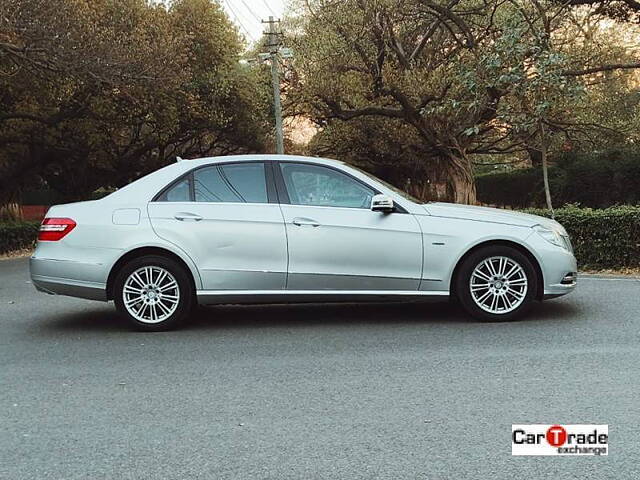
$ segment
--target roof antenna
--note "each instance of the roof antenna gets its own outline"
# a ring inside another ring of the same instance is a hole
[[[183,160],[180,156],[176,156],[176,162],[182,162]]]

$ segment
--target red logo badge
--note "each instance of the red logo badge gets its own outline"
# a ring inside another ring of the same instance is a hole
[[[559,425],[553,425],[547,430],[546,435],[546,439],[549,444],[554,447],[560,447],[564,445],[567,439],[567,434],[566,429]]]

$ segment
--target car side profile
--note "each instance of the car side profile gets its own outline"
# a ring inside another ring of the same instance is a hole
[[[490,208],[440,203],[423,203],[363,171],[336,160],[282,155],[243,155],[179,161],[154,172],[101,199],[51,207],[41,225],[38,243],[30,262],[31,280],[39,291],[103,301],[113,300],[118,310],[137,329],[150,331],[171,329],[185,320],[196,304],[370,301],[429,298],[455,298],[468,313],[481,320],[504,321],[521,317],[535,301],[564,295],[575,289],[577,267],[568,235],[559,223],[543,217]]]

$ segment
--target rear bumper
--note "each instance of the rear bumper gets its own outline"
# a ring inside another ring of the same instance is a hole
[[[79,279],[83,277],[89,277],[86,272],[100,269],[101,265],[64,260],[59,260],[44,258],[37,258],[35,256],[30,258],[30,272],[31,280],[36,289],[46,293],[70,296],[94,300],[107,301],[106,283]]]

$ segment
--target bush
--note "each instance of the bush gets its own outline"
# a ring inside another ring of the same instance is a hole
[[[0,253],[6,253],[8,252],[32,247],[37,238],[40,222],[16,222],[14,223],[0,223]]]
[[[504,207],[509,206],[515,208],[523,208],[538,204],[534,201],[534,197],[542,184],[542,174],[537,169],[529,168],[506,172],[492,173],[480,175],[476,177],[477,199],[482,203]]]
[[[640,207],[623,206],[597,210],[589,208],[580,208],[573,205],[569,205],[564,208],[555,210],[555,219],[565,227],[571,238],[580,269],[587,268],[597,269],[604,268],[635,268],[640,267]],[[526,212],[549,217],[551,213],[547,210],[535,209],[527,209]]]
[[[603,152],[590,154],[569,153],[555,159],[549,170],[550,187],[553,203],[559,205],[578,203],[586,207],[605,208],[618,204],[640,204],[640,152]],[[483,174],[476,176],[476,183],[478,199],[482,203],[501,206],[509,206],[515,208],[542,207],[545,203],[542,168],[527,168],[504,172]]]

